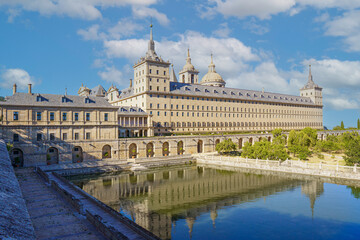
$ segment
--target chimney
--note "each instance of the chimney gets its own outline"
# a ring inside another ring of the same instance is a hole
[[[28,94],[32,94],[32,84],[28,84]]]
[[[132,86],[132,79],[130,79],[130,89]]]
[[[17,91],[17,85],[15,83],[13,86],[13,96]]]

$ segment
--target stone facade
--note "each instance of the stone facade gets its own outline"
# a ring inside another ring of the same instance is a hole
[[[127,89],[108,91],[108,101],[115,106],[121,106],[138,107],[152,115],[154,134],[159,135],[174,133],[205,132],[235,132],[258,131],[267,131],[279,128],[286,130],[308,128],[323,129],[323,119],[322,88],[314,83],[312,77],[310,68],[308,82],[300,91],[301,96],[297,96],[259,91],[245,90],[225,87],[226,83],[216,70],[212,55],[208,71],[199,84],[198,77],[198,72],[192,64],[189,51],[185,66],[180,73],[179,83],[170,68],[170,63],[157,56],[155,49],[151,27],[151,36],[147,53],[134,66],[134,80]]]
[[[1,118],[0,133],[1,138],[8,142],[13,143],[14,147],[11,153],[11,157],[15,165],[24,166],[43,164],[51,164],[66,161],[78,162],[84,159],[102,158],[102,152],[97,150],[103,148],[102,142],[109,144],[118,138],[118,108],[110,105],[103,97],[59,95],[47,94],[35,94],[30,91],[30,86],[28,93],[22,93],[16,92],[14,86],[14,95],[7,97],[5,102],[0,102],[0,114]],[[111,155],[110,152],[104,155]]]

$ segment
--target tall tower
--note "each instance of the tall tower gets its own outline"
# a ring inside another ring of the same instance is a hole
[[[150,39],[148,43],[148,49],[146,53],[145,57],[140,58],[138,62],[134,64],[133,68],[134,70],[134,79],[132,85],[133,90],[135,94],[139,94],[144,93],[148,91],[165,92],[169,91],[170,85],[169,83],[170,79],[169,69],[170,63],[169,61],[165,61],[160,57],[157,54],[155,50],[155,43],[153,39],[153,34],[152,23],[150,26]]]
[[[199,71],[195,69],[196,68],[192,65],[190,55],[189,49],[188,48],[186,63],[183,68],[179,73],[179,82],[184,83],[197,84],[198,82],[198,77]]]
[[[318,86],[318,85],[314,83],[311,71],[311,65],[309,65],[309,72],[308,81],[306,85],[302,88],[300,90],[300,95],[303,97],[308,97],[317,105],[323,106],[322,105],[322,88]]]

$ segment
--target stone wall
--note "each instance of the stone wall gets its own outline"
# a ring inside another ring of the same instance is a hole
[[[14,172],[4,140],[0,140],[0,239],[24,239],[28,240],[35,239],[35,235],[33,227],[21,191],[19,184]]]
[[[84,140],[63,142],[59,141],[47,141],[36,143],[28,142],[14,143],[14,150],[22,153],[24,166],[42,166],[48,164],[47,155],[50,149],[56,149],[58,155],[58,159],[57,163],[72,163],[92,161],[97,159],[108,160],[122,160],[126,163],[129,159],[136,158],[148,158],[149,146],[151,146],[152,157],[164,157],[191,154],[215,152],[215,147],[217,143],[227,139],[231,139],[237,145],[239,149],[247,142],[253,143],[263,139],[271,141],[273,137],[271,133],[253,133],[249,134],[215,135],[189,135],[167,136],[132,138],[124,138],[109,140],[96,140],[88,141]],[[318,139],[325,139],[329,135],[339,135],[348,131],[318,131]],[[73,158],[80,152],[74,152],[75,148],[81,151],[81,159]]]
[[[288,173],[295,174],[316,176],[329,178],[342,179],[346,179],[351,180],[356,182],[360,180],[360,168],[355,166],[354,167],[333,165],[319,164],[313,164],[303,163],[300,161],[285,160],[284,162],[272,160],[265,160],[251,159],[236,157],[208,156],[202,156],[197,158],[196,163],[216,166],[220,166],[236,168],[240,168],[255,169],[267,171]]]

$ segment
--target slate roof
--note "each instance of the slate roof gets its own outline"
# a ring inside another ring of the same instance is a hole
[[[66,95],[44,94],[39,94],[35,93],[31,94],[18,92],[11,96],[7,96],[5,102],[0,102],[0,106],[4,105],[19,106],[30,106],[37,107],[35,106],[48,107],[68,107],[91,108],[104,108],[115,109],[119,107],[112,106],[106,99],[102,97],[98,97],[90,96],[89,97],[73,95]]]
[[[201,84],[192,84],[182,83],[170,82],[170,90],[172,94],[181,95],[185,95],[203,97],[209,97],[224,98],[236,100],[249,100],[267,102],[285,103],[294,104],[311,105],[315,105],[310,98],[306,97],[297,96],[275,93],[257,91],[240,89],[200,85]]]
[[[127,115],[125,116],[132,115],[141,115],[148,116],[149,114],[145,112],[145,111],[138,107],[122,106],[124,107],[119,107],[118,111],[118,115]]]
[[[192,84],[176,82],[170,82],[170,93],[165,94],[178,95],[201,97],[224,98],[228,99],[249,101],[272,102],[286,104],[315,105],[310,98],[306,97],[275,93],[257,91],[240,89],[219,87],[202,85],[198,84]],[[133,96],[134,95],[133,88],[128,88],[123,90],[119,91],[119,98],[121,99]],[[158,94],[164,94],[163,92]]]
[[[95,96],[105,96],[106,91],[105,90],[102,85],[99,85],[91,89],[90,94],[90,95]]]

